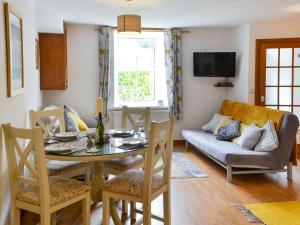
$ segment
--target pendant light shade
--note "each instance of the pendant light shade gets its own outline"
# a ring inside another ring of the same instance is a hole
[[[137,15],[127,14],[123,15],[118,16],[117,23],[117,30],[119,33],[134,34],[141,33],[141,16]]]

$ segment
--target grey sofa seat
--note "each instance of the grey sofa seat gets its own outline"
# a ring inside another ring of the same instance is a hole
[[[232,179],[232,174],[239,174],[260,173],[269,172],[273,173],[286,171],[290,180],[292,177],[292,165],[290,161],[291,155],[295,144],[297,129],[298,131],[299,122],[297,116],[290,113],[285,113],[282,119],[280,128],[278,133],[279,147],[271,152],[257,152],[250,150],[246,150],[231,142],[218,141],[214,135],[198,129],[198,130],[185,129],[181,131],[182,137],[186,140],[187,144],[192,144],[196,149],[212,158],[225,168],[227,169],[227,178],[230,183]],[[263,168],[263,170],[257,170],[249,171],[250,168]],[[248,170],[234,170],[231,168],[245,168]]]
[[[274,157],[270,157],[270,154],[266,152],[257,152],[243,149],[237,145],[231,142],[221,141],[217,140],[213,134],[205,132],[201,130],[181,130],[181,136],[200,151],[206,154],[211,156],[221,162],[225,164],[234,165],[251,165],[255,167],[266,167],[274,169],[280,169],[276,167],[276,160]]]

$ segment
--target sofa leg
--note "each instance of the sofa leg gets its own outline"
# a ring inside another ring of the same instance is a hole
[[[187,140],[185,143],[185,147],[188,152],[189,149],[189,144]]]
[[[227,165],[227,181],[230,183],[232,183],[232,167],[229,165]]]
[[[287,178],[288,180],[292,180],[292,164],[290,161],[287,166]]]

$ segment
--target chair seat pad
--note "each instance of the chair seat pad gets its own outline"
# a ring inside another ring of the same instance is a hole
[[[66,173],[70,172],[74,170],[81,169],[85,169],[86,166],[88,166],[88,163],[86,162],[66,161],[60,161],[52,160],[48,160],[47,164],[48,172],[49,176],[58,176],[64,173]]]
[[[138,197],[142,197],[143,195],[144,179],[144,171],[135,169],[132,169],[119,175],[107,181],[103,184],[102,190],[105,191],[121,194],[133,196]],[[160,175],[154,175],[152,181],[152,192],[154,192],[160,188],[164,185],[163,177]]]
[[[85,193],[89,191],[90,189],[89,185],[83,182],[67,178],[59,177],[49,177],[50,204],[52,206],[53,206],[71,199]],[[27,203],[39,206],[40,204],[40,194],[38,188],[30,185],[28,185],[20,189],[20,190],[16,197],[17,200],[27,202]]]
[[[105,161],[104,164],[105,169],[109,171],[110,169],[124,172],[134,168],[142,168],[144,163],[144,158],[141,156],[135,156],[131,157],[127,157],[122,159],[114,159],[109,161]]]

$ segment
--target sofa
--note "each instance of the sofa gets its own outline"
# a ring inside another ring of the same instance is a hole
[[[232,118],[248,125],[254,123],[261,127],[269,120],[273,121],[277,132],[279,143],[279,147],[271,152],[258,152],[251,150],[245,150],[232,142],[226,141],[218,141],[215,136],[200,129],[183,129],[181,132],[182,137],[186,140],[186,146],[188,150],[190,145],[192,145],[199,151],[213,160],[227,170],[227,178],[228,182],[232,182],[232,176],[238,174],[266,173],[287,172],[287,178],[292,180],[292,162],[297,163],[296,156],[296,136],[299,124],[298,118],[293,114],[286,112],[266,108],[228,100],[225,100],[222,105],[220,110],[220,114],[233,117]]]

